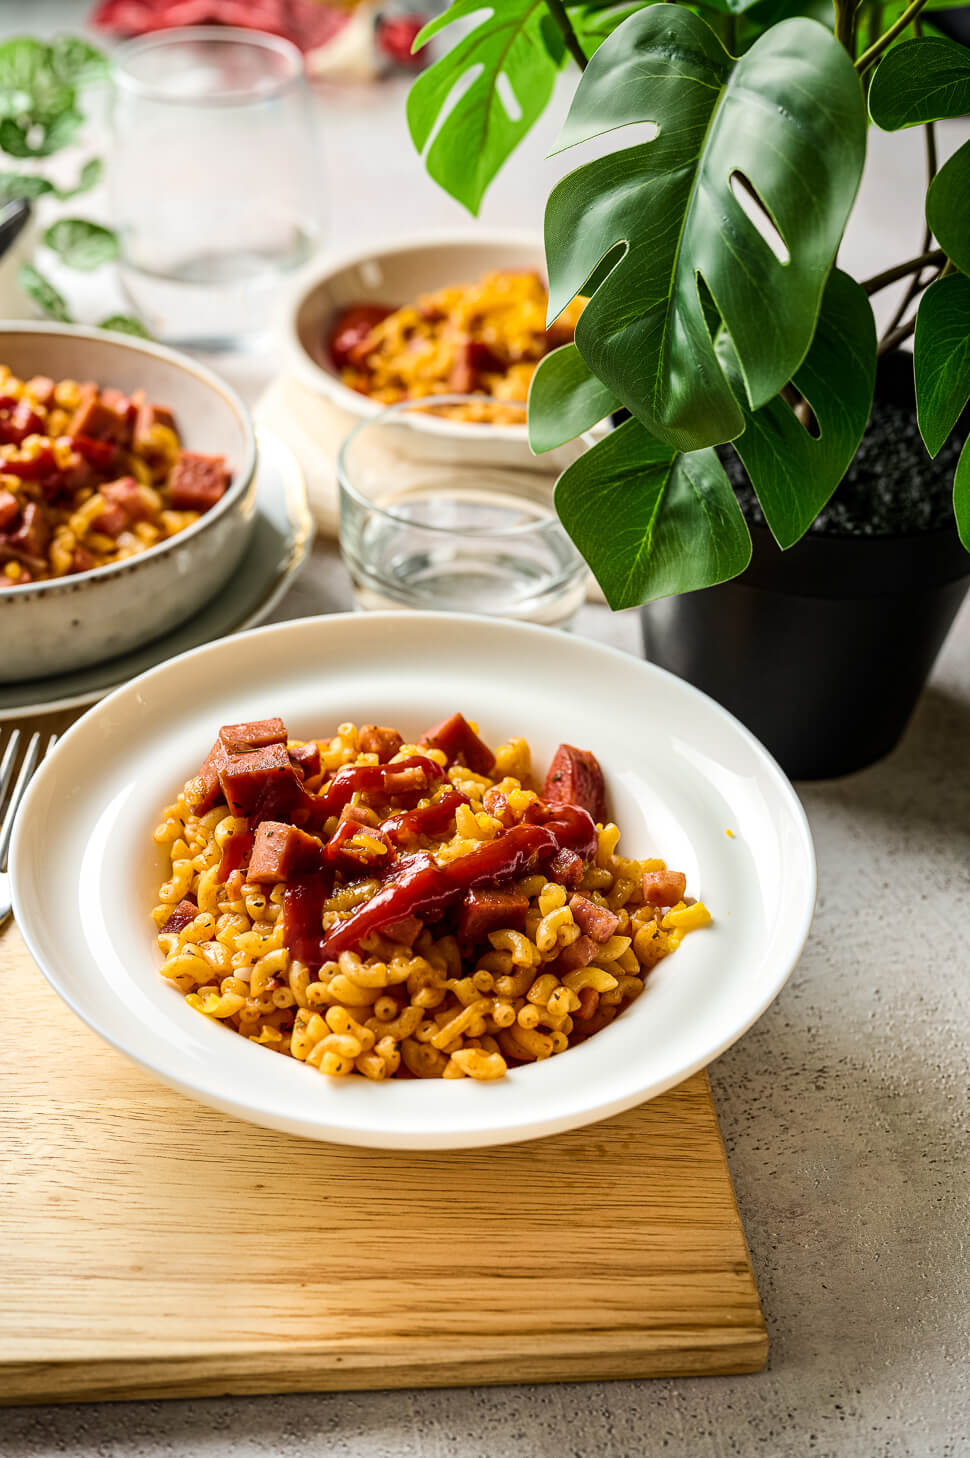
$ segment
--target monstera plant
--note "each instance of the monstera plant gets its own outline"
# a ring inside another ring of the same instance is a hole
[[[732,450],[740,458],[777,546],[788,550],[803,537],[846,473],[869,421],[878,358],[913,336],[919,429],[931,457],[948,438],[970,395],[970,141],[938,170],[933,123],[970,112],[970,51],[939,33],[921,12],[947,8],[942,0],[836,0],[834,10],[807,0],[700,0],[695,4],[566,4],[559,0],[456,1],[418,35],[416,48],[462,21],[461,37],[416,80],[409,95],[408,123],[431,176],[474,213],[501,165],[541,115],[564,68],[578,69],[578,84],[555,151],[606,137],[605,151],[563,176],[548,198],[545,227],[551,322],[577,293],[589,297],[572,343],[546,356],[534,377],[528,406],[533,450],[547,451],[609,419],[621,420],[566,470],[555,487],[559,515],[616,609],[721,583],[744,571],[751,556],[750,530],[724,466]],[[857,281],[834,265],[862,174],[870,121],[882,128],[926,127],[929,183],[925,201],[925,238],[920,252],[875,277]],[[970,445],[957,465],[953,501],[962,542],[970,550]],[[908,280],[902,305],[879,341],[869,297],[899,280]]]

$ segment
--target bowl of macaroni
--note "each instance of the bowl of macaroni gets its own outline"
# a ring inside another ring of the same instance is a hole
[[[248,412],[235,393],[210,371],[169,349],[132,337],[67,326],[17,323],[0,326],[0,629],[5,647],[0,659],[0,683],[45,677],[115,657],[167,632],[209,602],[227,582],[247,544],[252,521],[256,444]]]

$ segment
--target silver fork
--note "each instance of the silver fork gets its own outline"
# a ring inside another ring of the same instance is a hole
[[[16,812],[29,782],[39,763],[52,749],[58,738],[56,734],[50,735],[42,754],[40,748],[41,734],[35,731],[30,739],[15,783],[4,811],[4,805],[8,787],[13,776],[21,737],[20,729],[14,729],[10,735],[0,765],[0,870],[0,928],[11,915],[12,907],[10,876],[6,870],[7,855]]]

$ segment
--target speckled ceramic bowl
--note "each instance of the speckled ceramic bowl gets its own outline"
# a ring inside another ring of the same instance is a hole
[[[192,615],[220,591],[238,565],[252,528],[257,445],[248,411],[236,394],[213,373],[178,352],[128,336],[54,324],[0,324],[0,360],[23,379],[35,374],[96,381],[130,393],[139,388],[173,410],[182,442],[190,450],[225,455],[232,473],[231,485],[217,505],[186,530],[126,561],[47,582],[0,589],[0,683],[45,677],[94,664],[128,651],[167,632]]]

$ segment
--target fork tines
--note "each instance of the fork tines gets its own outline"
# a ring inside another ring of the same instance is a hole
[[[21,731],[15,728],[9,736],[0,761],[0,837],[0,873],[5,869],[12,828],[17,809],[29,782],[39,763],[50,751],[57,741],[58,735],[51,734],[41,752],[41,734],[36,730],[30,737],[13,787],[8,797],[8,788],[14,775],[21,739]]]

